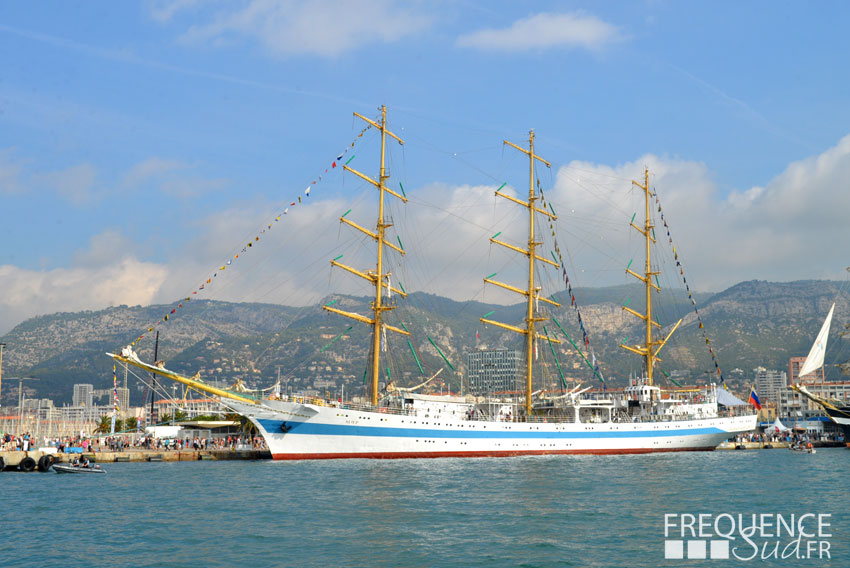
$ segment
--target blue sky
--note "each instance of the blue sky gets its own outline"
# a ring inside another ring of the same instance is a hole
[[[230,267],[239,273],[207,298],[304,303],[328,293],[327,256],[340,248],[336,218],[354,203],[364,225],[370,189],[337,168],[323,174],[335,156],[356,139],[354,167],[375,176],[377,141],[351,113],[377,117],[377,106],[388,105],[391,128],[405,140],[404,148],[392,147],[392,182],[401,181],[413,198],[403,216],[413,231],[398,230],[419,254],[421,274],[443,274],[423,281],[421,289],[462,298],[480,296],[480,278],[490,270],[476,261],[472,275],[444,269],[465,266],[461,250],[477,260],[493,257],[486,239],[500,228],[491,192],[503,182],[523,193],[527,177],[521,156],[501,147],[503,138],[523,145],[533,127],[539,153],[553,164],[541,179],[564,224],[561,243],[574,244],[575,281],[580,285],[620,284],[629,254],[617,246],[633,244],[627,229],[635,198],[629,179],[639,179],[646,164],[676,232],[679,250],[688,253],[692,287],[714,291],[748,279],[842,278],[847,260],[833,243],[845,243],[850,165],[850,88],[846,71],[848,6],[844,3],[708,2],[308,2],[201,2],[179,0],[172,2],[77,2],[3,3],[0,12],[0,334],[35,314],[172,301],[192,291],[298,196],[305,197],[251,254]],[[249,265],[265,284],[249,284]],[[308,199],[302,191],[322,174]],[[322,287],[309,282],[319,273]]]

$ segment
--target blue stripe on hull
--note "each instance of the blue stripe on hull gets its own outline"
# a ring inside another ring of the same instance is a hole
[[[715,427],[676,429],[607,431],[597,430],[579,432],[550,430],[540,431],[492,430],[460,429],[425,429],[340,425],[306,422],[286,421],[287,433],[307,435],[415,438],[436,438],[503,439],[577,439],[600,438],[631,438],[689,436],[725,433],[725,431]],[[260,419],[259,422],[266,431],[273,434],[281,434],[282,420]]]

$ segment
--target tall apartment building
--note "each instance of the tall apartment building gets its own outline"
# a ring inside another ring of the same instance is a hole
[[[769,370],[763,367],[758,367],[754,370],[755,388],[761,401],[768,401],[776,404],[779,402],[778,397],[778,391],[783,387],[788,386],[787,375],[785,371]]]
[[[513,391],[517,389],[518,372],[520,367],[520,353],[514,350],[500,349],[493,350],[480,350],[467,353],[467,375],[469,392],[476,395],[482,395],[497,392]]]
[[[122,412],[127,412],[129,409],[129,404],[130,388],[119,387],[115,390],[117,390],[118,397],[119,407]]]
[[[73,387],[73,406],[84,406],[88,408],[92,407],[94,389],[92,384],[75,384]]]
[[[801,382],[806,383],[821,382],[825,382],[825,372],[824,367],[802,377],[799,376],[799,372],[807,357],[790,357],[789,362],[788,376],[791,385]]]

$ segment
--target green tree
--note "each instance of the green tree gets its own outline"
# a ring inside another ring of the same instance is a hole
[[[100,417],[100,421],[95,429],[95,433],[101,433],[106,434],[111,433],[112,429],[112,419],[111,415],[105,415]],[[115,424],[115,432],[120,432],[123,428],[123,421],[120,419],[116,419]]]
[[[100,421],[95,429],[95,433],[109,433],[111,428],[111,416],[105,415],[100,417]]]

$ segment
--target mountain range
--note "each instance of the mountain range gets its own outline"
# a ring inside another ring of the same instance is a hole
[[[226,386],[239,379],[250,386],[268,387],[280,378],[284,389],[336,393],[343,387],[349,395],[363,389],[370,344],[368,326],[327,312],[318,305],[303,307],[201,300],[188,303],[165,323],[162,318],[173,306],[119,306],[100,310],[39,316],[21,323],[0,339],[7,344],[3,362],[2,405],[17,404],[18,389],[13,377],[32,377],[39,380],[24,382],[26,398],[51,398],[58,404],[70,402],[74,383],[90,383],[98,390],[112,387],[112,360],[105,355],[127,345],[144,332],[146,336],[133,347],[143,360],[153,361],[154,333],[145,331],[154,325],[159,331],[158,356],[170,369],[191,375],[200,372],[204,381]],[[832,302],[837,303],[826,361],[827,378],[838,380],[843,376],[837,366],[850,358],[846,340],[841,337],[850,318],[850,293],[847,283],[811,280],[786,283],[745,281],[716,294],[693,294],[699,312],[686,294],[672,295],[653,308],[665,337],[679,317],[683,321],[661,353],[661,371],[679,382],[717,381],[718,368],[731,387],[746,390],[755,366],[786,371],[789,357],[806,355]],[[393,325],[403,324],[411,333],[410,338],[388,332],[383,380],[414,384],[443,366],[444,388],[459,390],[464,372],[464,353],[481,348],[523,349],[520,335],[478,322],[481,316],[514,325],[523,326],[525,305],[506,306],[461,301],[415,292],[391,315]],[[642,321],[624,312],[622,304],[643,313],[642,289],[630,286],[572,290],[582,303],[572,307],[570,298],[555,297],[563,304],[552,313],[559,324],[544,323],[542,335],[550,337],[537,343],[544,379],[555,383],[562,372],[564,381],[602,386],[588,366],[594,356],[607,386],[618,386],[641,371],[641,360],[618,345],[638,343],[645,333]],[[322,302],[347,311],[369,314],[369,298],[335,295]],[[128,377],[132,404],[141,404],[145,383],[131,371]],[[587,362],[569,343],[582,344],[588,338]],[[559,371],[550,356],[557,352]],[[123,369],[118,369],[119,384],[124,381]]]

